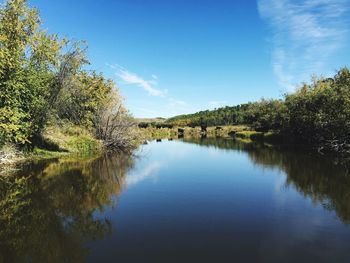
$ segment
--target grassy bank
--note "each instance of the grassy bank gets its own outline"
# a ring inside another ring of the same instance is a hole
[[[56,125],[47,127],[44,131],[40,143],[31,150],[21,149],[17,148],[13,145],[9,144],[4,145],[0,150],[0,168],[4,171],[8,171],[13,169],[15,165],[21,162],[32,160],[48,159],[75,155],[76,156],[87,156],[96,154],[102,152],[103,148],[103,143],[99,140],[95,139],[91,132],[82,127],[70,124],[66,124],[60,126]]]
[[[96,152],[102,151],[103,146],[101,142],[94,137],[87,129],[74,125],[66,125],[64,126],[51,126],[46,129],[43,134],[44,140],[55,147],[57,152],[65,152],[77,154],[84,155]]]

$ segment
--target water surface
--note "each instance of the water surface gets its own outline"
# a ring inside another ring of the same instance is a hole
[[[246,143],[225,139],[212,139],[208,138],[155,142],[143,146],[132,156],[115,155],[96,158],[75,160],[64,159],[48,162],[42,162],[23,168],[16,178],[4,179],[0,182],[1,197],[0,262],[211,262],[350,262],[350,179],[346,164],[319,155],[260,144]]]

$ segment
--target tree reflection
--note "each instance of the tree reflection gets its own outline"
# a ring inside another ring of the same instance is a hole
[[[17,175],[0,179],[0,262],[84,262],[89,249],[83,245],[84,241],[102,238],[111,233],[111,222],[106,218],[100,219],[93,215],[96,210],[103,211],[106,206],[114,206],[111,196],[118,196],[123,189],[126,172],[133,166],[133,157],[125,155],[120,156],[105,156],[92,160],[62,160],[28,165]]]
[[[199,139],[201,138],[187,138],[183,140],[188,143],[194,143],[206,146],[229,150],[245,151],[254,164],[262,166],[282,170],[287,176],[286,185],[295,187],[303,196],[311,198],[315,202],[323,205],[327,209],[335,211],[339,218],[345,223],[350,223],[350,182],[349,163],[342,160],[340,161],[330,156],[325,157],[318,154],[310,153],[306,151],[277,146],[273,147],[262,143],[248,143],[231,139],[215,138]]]

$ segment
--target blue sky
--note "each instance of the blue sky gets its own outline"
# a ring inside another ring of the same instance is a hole
[[[346,45],[350,39],[350,0],[203,0],[199,1],[191,0],[62,0],[58,1],[30,0],[29,5],[39,7],[44,26],[51,33],[77,40],[86,40],[89,46],[88,52],[93,68],[114,79],[126,100],[126,104],[135,117],[165,117],[228,105],[234,105],[263,98],[280,98],[286,92],[292,91],[303,81],[310,81],[312,74],[327,76],[333,75],[336,69],[350,64],[350,51]]]

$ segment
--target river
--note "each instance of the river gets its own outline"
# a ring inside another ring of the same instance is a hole
[[[217,138],[202,139],[198,138],[156,142],[143,145],[132,155],[114,155],[86,158],[64,158],[25,165],[15,176],[0,180],[1,199],[0,204],[0,262],[195,262],[350,262],[350,175],[347,164],[335,159],[303,150]]]

